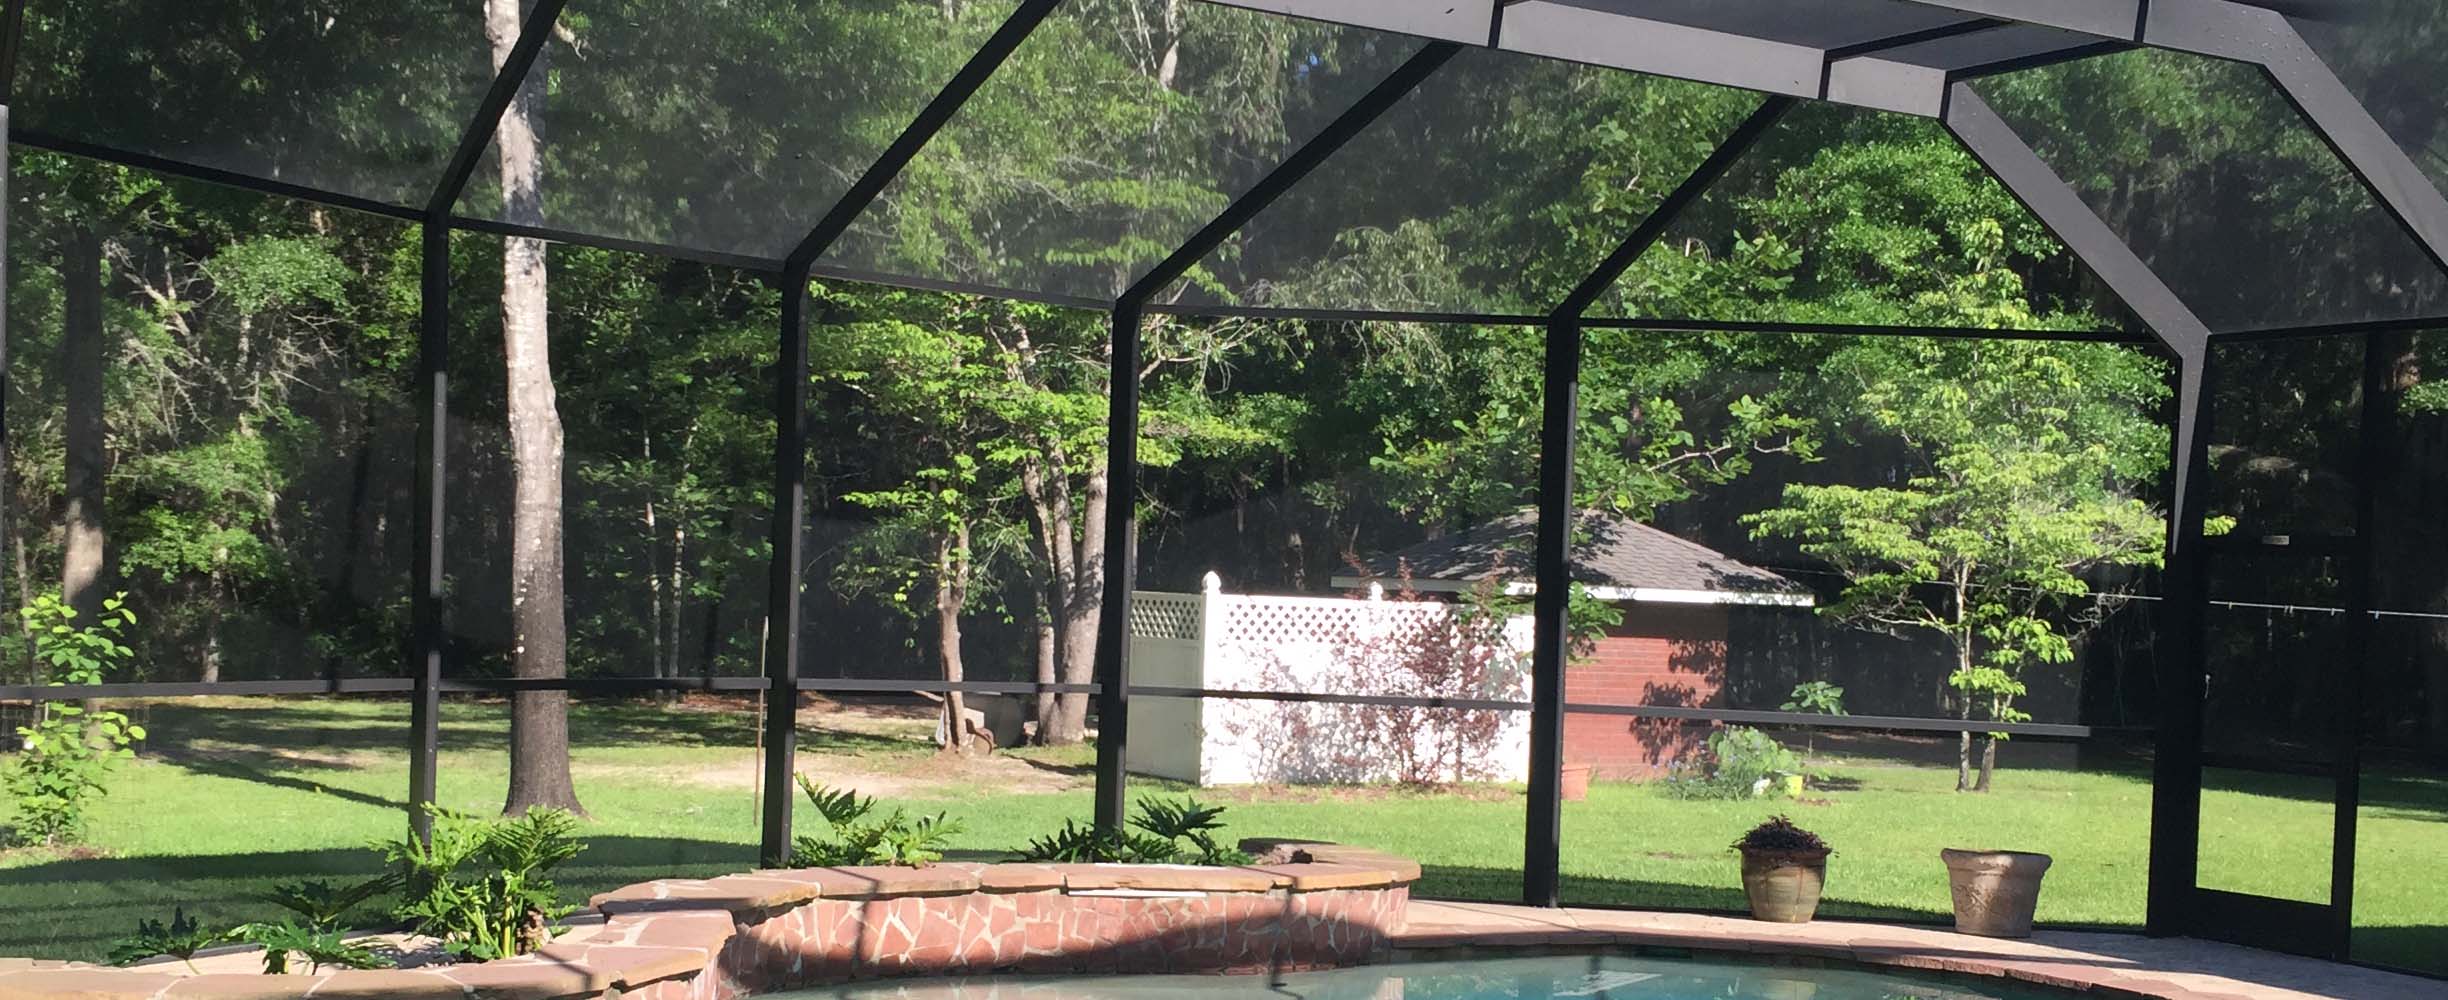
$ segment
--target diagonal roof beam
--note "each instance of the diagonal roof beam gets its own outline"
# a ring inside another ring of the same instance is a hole
[[[1551,311],[1550,322],[1579,319],[1693,202],[1697,201],[1798,102],[1791,96],[1770,96],[1749,116],[1604,259]]]
[[[447,223],[452,210],[495,135],[502,118],[539,57],[567,0],[539,0],[521,24],[519,36],[462,134],[461,139],[425,207],[425,217],[429,222]]]
[[[2157,275],[2019,135],[1965,83],[1953,83],[1943,124],[2010,193],[2104,282],[2146,325],[2160,344],[2179,357],[2198,356],[2207,350],[2210,331]]]
[[[2448,201],[2400,144],[2396,142],[2279,11],[2222,0],[2154,0],[2141,39],[2149,44],[2257,65],[2305,121],[2438,266],[2448,271]]]
[[[858,179],[787,256],[783,264],[786,279],[795,275],[802,285],[817,259],[822,256],[1007,60],[1010,56],[1059,5],[1061,0],[1024,0]]]
[[[1426,45],[1189,238],[1173,252],[1138,279],[1117,297],[1117,309],[1138,307],[1151,300],[1318,167],[1385,112],[1409,94],[1460,51],[1462,44],[1439,40]]]
[[[2436,265],[2448,270],[2448,200],[2376,120],[2279,10],[2233,0],[1982,0],[1916,0],[1926,5],[1985,14],[2193,54],[2255,64]]]

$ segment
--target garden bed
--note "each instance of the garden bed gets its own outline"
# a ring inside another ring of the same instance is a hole
[[[1380,852],[1320,843],[1258,839],[1242,843],[1261,863],[1235,867],[1154,865],[941,863],[922,868],[872,866],[758,871],[710,879],[657,879],[598,895],[574,924],[601,923],[586,933],[566,935],[531,955],[482,963],[282,975],[218,971],[168,958],[127,968],[0,958],[0,998],[349,997],[687,998],[701,1000],[869,978],[999,971],[1098,973],[1235,972],[1324,968],[1377,961],[1401,929],[1416,863]]]

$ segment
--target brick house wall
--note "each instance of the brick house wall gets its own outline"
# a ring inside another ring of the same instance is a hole
[[[1564,699],[1569,703],[1662,706],[1706,706],[1719,704],[1725,671],[1728,615],[1723,607],[1707,605],[1644,604],[1624,607],[1625,621],[1598,640],[1592,653],[1568,665]],[[1600,778],[1642,780],[1664,776],[1669,764],[1696,754],[1704,747],[1709,729],[1706,725],[1612,715],[1567,713],[1564,730],[1564,758],[1567,764],[1591,764]]]

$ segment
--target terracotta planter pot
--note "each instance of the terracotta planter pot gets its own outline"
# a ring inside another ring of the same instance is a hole
[[[1827,851],[1762,850],[1746,848],[1741,850],[1743,883],[1754,919],[1784,923],[1805,923],[1813,918],[1824,886]]]
[[[1593,766],[1586,764],[1566,764],[1561,767],[1560,780],[1560,797],[1566,801],[1580,801],[1586,799],[1593,773]]]
[[[1956,930],[1961,933],[1994,937],[2023,938],[2031,935],[2042,878],[2053,862],[2050,855],[2007,851],[1976,851],[1945,849],[1941,853],[1949,871]]]

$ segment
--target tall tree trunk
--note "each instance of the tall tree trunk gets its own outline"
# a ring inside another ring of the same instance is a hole
[[[1108,477],[1102,468],[1085,478],[1079,509],[1080,519],[1074,568],[1065,600],[1061,673],[1064,684],[1094,684],[1097,638],[1108,571],[1105,561],[1105,519]],[[1067,693],[1059,697],[1058,712],[1066,742],[1078,742],[1085,737],[1089,696],[1079,693]],[[1115,586],[1129,586],[1131,581],[1114,581]]]
[[[224,572],[217,565],[207,576],[207,599],[204,603],[203,642],[199,679],[203,683],[217,683],[221,678],[221,634],[222,608],[226,607],[229,598],[226,592]]]
[[[1055,605],[1045,588],[1040,587],[1038,597],[1040,606],[1035,624],[1035,681],[1041,685],[1059,683],[1058,648]],[[1041,690],[1037,693],[1034,717],[1038,722],[1033,741],[1043,746],[1048,743],[1049,728],[1057,711],[1057,700],[1053,692]]]
[[[1967,676],[1973,667],[1972,635],[1964,623],[1966,594],[1963,587],[1956,586],[1953,614],[1955,628],[1953,636],[1957,661],[1957,677]],[[1959,730],[1958,753],[1958,779],[1956,791],[1963,792],[1971,790],[1972,733],[1969,729]],[[1972,717],[1973,691],[1957,686],[1956,694],[1959,719],[1968,723]]]
[[[108,458],[104,384],[110,349],[103,314],[103,238],[95,231],[79,231],[65,241],[60,262],[64,320],[59,377],[64,397],[63,555],[60,599],[76,611],[81,622],[90,623],[99,618],[107,592],[107,534],[104,520],[105,482]]]
[[[562,499],[563,438],[550,366],[546,248],[541,240],[512,237],[504,240],[502,308],[507,410],[514,482],[511,539],[513,675],[520,679],[558,679],[567,675],[567,629],[565,617]],[[582,812],[570,775],[567,692],[524,690],[513,693],[509,785],[504,812],[513,816],[542,806]],[[545,72],[540,60],[500,120],[496,135],[506,221],[541,224],[540,157],[536,124]],[[497,71],[514,46],[530,0],[486,0],[486,29]]]
[[[664,618],[665,604],[660,554],[663,538],[657,519],[651,473],[653,466],[652,435],[648,434],[642,442],[642,466],[649,471],[646,485],[642,519],[647,587],[649,599],[649,665],[651,675],[658,679],[665,678],[663,651],[665,640]],[[658,701],[669,692],[657,691]]]
[[[939,538],[937,543],[935,604],[938,643],[943,679],[950,684],[958,684],[965,678],[962,658],[960,617],[965,608],[970,560],[969,551],[970,535],[967,523],[961,523],[951,532]],[[958,690],[947,690],[944,700],[943,750],[956,753],[965,752],[970,748],[964,697]]]
[[[1991,790],[1992,776],[1995,769],[1998,738],[1991,734],[1984,734],[1982,738],[1982,750],[1977,779],[1973,790],[1977,792],[1986,792]]]

